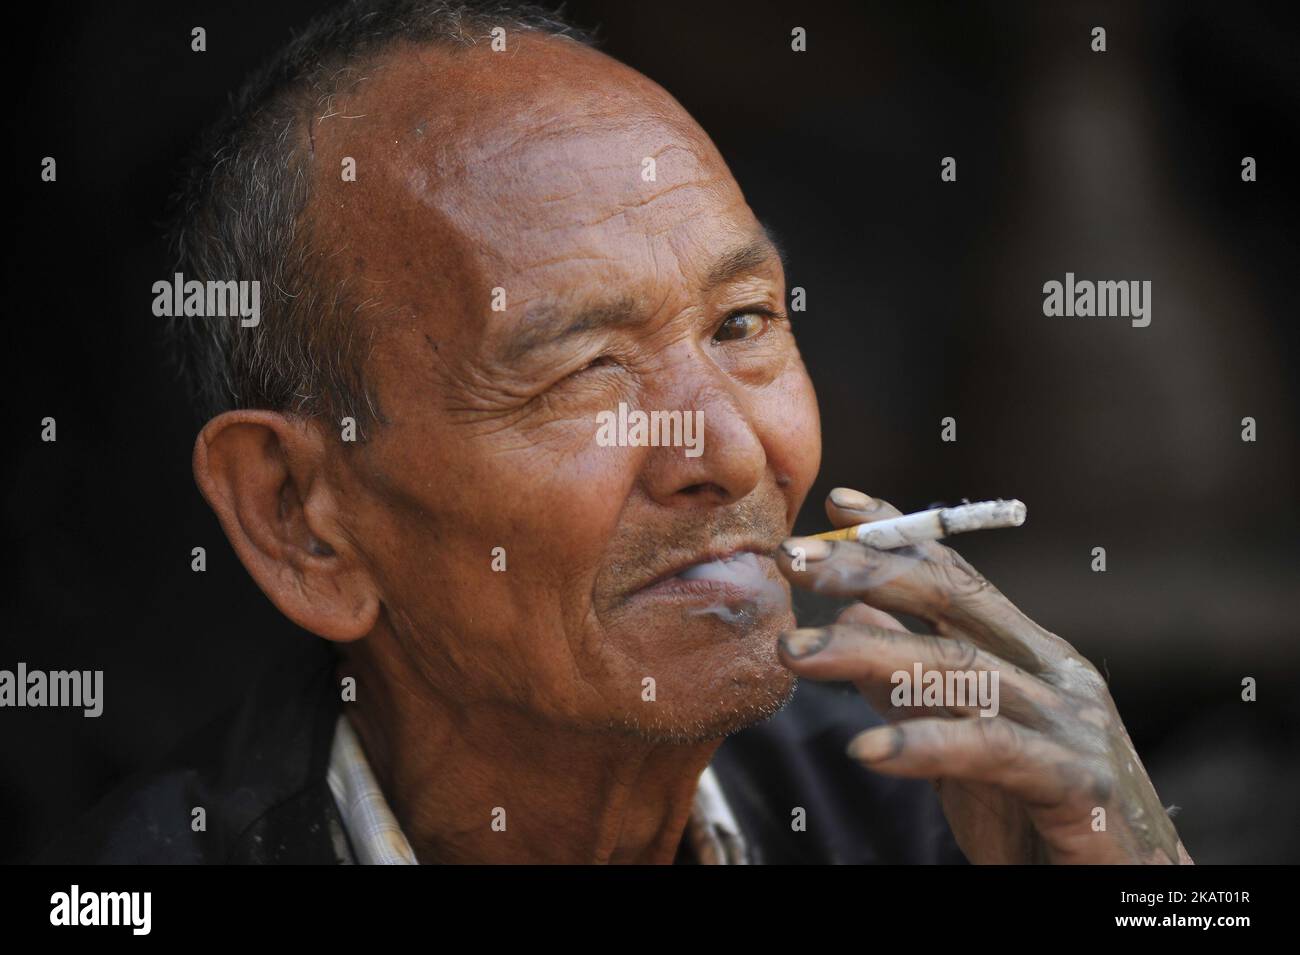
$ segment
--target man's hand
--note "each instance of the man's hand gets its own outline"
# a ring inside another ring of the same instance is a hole
[[[778,561],[791,583],[826,595],[858,599],[829,627],[794,631],[781,637],[782,660],[798,675],[816,679],[852,681],[890,725],[863,732],[850,744],[850,754],[876,772],[932,779],[960,848],[973,863],[1191,863],[1134,749],[1100,673],[1067,642],[1034,623],[954,551],[936,542],[890,552],[855,543],[795,538],[784,543]],[[900,669],[911,675],[918,661],[925,671],[997,671],[1000,709],[995,717],[981,716],[977,705],[932,708],[891,705],[891,676]],[[827,503],[828,516],[837,528],[900,516],[893,506],[847,489],[835,489]],[[887,611],[904,613],[928,622],[935,634],[913,634]]]

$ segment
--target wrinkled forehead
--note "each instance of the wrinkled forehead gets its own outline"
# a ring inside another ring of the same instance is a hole
[[[315,126],[314,168],[321,229],[353,254],[347,258],[387,293],[417,294],[433,275],[461,284],[460,292],[476,300],[487,290],[510,282],[521,295],[531,296],[552,285],[585,281],[621,282],[670,268],[686,269],[704,248],[751,233],[755,224],[736,183],[706,134],[665,91],[638,73],[593,50],[563,40],[514,38],[515,48],[495,54],[487,44],[454,51],[406,47],[389,56],[350,92],[331,103]],[[355,182],[333,173],[355,159]]]

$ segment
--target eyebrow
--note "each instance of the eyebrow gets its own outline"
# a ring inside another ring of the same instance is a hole
[[[571,338],[594,330],[635,324],[639,319],[639,307],[636,298],[624,295],[604,301],[591,303],[573,311],[559,304],[547,303],[528,309],[523,328],[513,335],[502,351],[502,359],[512,364],[534,349],[553,347]],[[758,231],[744,242],[720,255],[707,270],[701,289],[707,293],[739,276],[752,272],[774,259],[784,267],[785,259],[781,248],[769,227],[760,222]]]
[[[710,291],[738,276],[755,270],[774,258],[784,267],[785,259],[781,248],[769,227],[760,222],[758,232],[743,244],[726,252],[716,260],[709,270],[703,285],[703,291]]]

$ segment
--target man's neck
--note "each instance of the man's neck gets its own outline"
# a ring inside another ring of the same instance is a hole
[[[674,859],[690,814],[699,777],[721,740],[684,744],[645,741],[627,733],[582,731],[539,720],[535,713],[498,704],[450,705],[405,675],[389,673],[369,653],[351,655],[341,666],[341,674],[357,677],[358,702],[344,704],[381,788],[417,858],[423,863],[670,863]]]

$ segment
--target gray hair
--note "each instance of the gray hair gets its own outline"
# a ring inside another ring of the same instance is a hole
[[[171,318],[169,328],[174,354],[205,415],[235,408],[258,408],[333,419],[353,416],[363,437],[369,424],[384,421],[363,374],[371,338],[359,314],[379,304],[372,298],[358,299],[348,294],[347,277],[326,271],[328,251],[314,247],[306,219],[310,192],[308,130],[315,112],[353,75],[400,41],[460,47],[485,40],[493,27],[535,31],[592,45],[592,35],[561,20],[561,14],[524,3],[468,0],[350,0],[313,21],[242,85],[225,117],[206,134],[172,203],[170,237],[179,270],[187,281],[259,281],[261,323],[245,329],[236,318]]]

